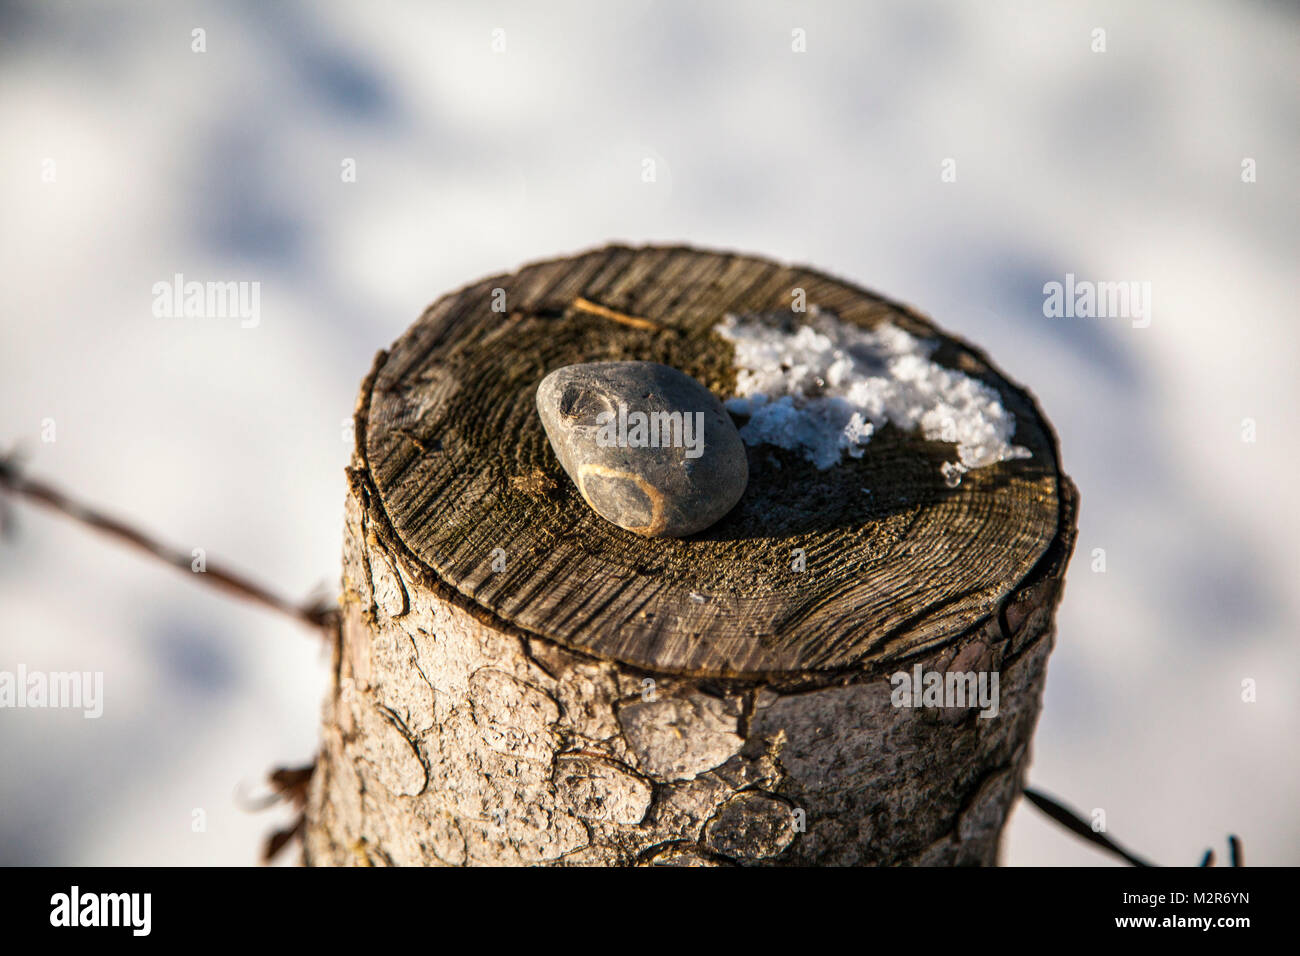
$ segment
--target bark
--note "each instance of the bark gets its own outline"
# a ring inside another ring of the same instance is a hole
[[[1073,542],[1077,494],[1060,470],[1054,436],[1028,394],[1006,380],[981,354],[900,305],[808,270],[695,250],[609,248],[488,279],[439,300],[377,363],[361,389],[346,511],[343,623],[305,831],[306,861],[313,864],[992,864],[1005,817],[1021,787],[1053,637],[1053,616]],[[552,458],[532,407],[532,388],[555,366],[575,362],[641,357],[683,368],[725,398],[733,385],[728,345],[708,331],[726,312],[787,310],[794,287],[850,322],[890,321],[941,342],[936,358],[998,387],[1034,457],[971,473],[956,490],[937,477],[946,449],[888,429],[874,438],[865,457],[824,474],[786,454],[751,448],[751,484],[740,506],[719,525],[685,541],[638,538],[593,516]],[[974,708],[894,707],[889,676],[922,670],[998,673],[998,716],[983,719]],[[792,548],[806,552],[807,571],[791,570]],[[490,311],[503,289],[508,312]]]

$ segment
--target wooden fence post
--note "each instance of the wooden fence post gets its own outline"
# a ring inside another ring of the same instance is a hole
[[[309,802],[305,858],[310,864],[993,864],[1004,819],[1021,788],[1054,632],[1053,617],[1074,539],[1077,491],[1061,470],[1054,435],[1028,393],[1005,379],[982,354],[907,308],[817,272],[756,258],[690,249],[613,246],[483,280],[440,299],[376,362],[359,395],[346,515],[342,637],[323,721],[323,744]],[[863,457],[820,472],[793,453],[751,447],[750,485],[740,505],[721,523],[690,539],[644,539],[608,524],[585,505],[551,453],[534,407],[533,390],[548,371],[573,362],[642,359],[679,367],[725,398],[735,392],[732,346],[710,330],[728,313],[789,312],[795,290],[844,321],[870,327],[884,320],[939,343],[934,360],[991,384],[1017,419],[1015,441],[1033,456],[973,471],[951,489],[938,473],[953,448],[889,427],[873,437]],[[889,675],[920,672],[997,673],[997,716],[980,717],[976,708],[895,707]]]

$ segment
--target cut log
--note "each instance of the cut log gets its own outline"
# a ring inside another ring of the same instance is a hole
[[[752,257],[681,248],[611,247],[485,279],[438,300],[375,364],[359,393],[346,513],[342,633],[308,813],[305,858],[310,864],[993,864],[1003,822],[1022,785],[1054,633],[1053,617],[1074,540],[1077,492],[1061,470],[1055,436],[1029,394],[1003,377],[984,355],[908,308],[814,271]],[[643,538],[604,521],[585,504],[550,449],[534,406],[535,387],[553,369],[578,362],[648,360],[682,369],[724,399],[736,393],[732,345],[712,330],[728,314],[789,313],[797,291],[820,308],[868,329],[886,321],[938,344],[934,359],[994,387],[1016,419],[1015,441],[1032,455],[972,471],[953,489],[939,473],[953,448],[889,426],[873,436],[863,456],[820,472],[795,452],[749,447],[750,483],[738,506],[715,526],[685,539]],[[980,706],[905,707],[891,674],[996,674],[997,716],[980,716]]]

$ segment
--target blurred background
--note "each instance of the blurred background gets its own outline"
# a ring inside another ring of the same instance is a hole
[[[3,216],[0,448],[23,451],[27,472],[297,598],[337,591],[349,413],[369,363],[440,294],[485,275],[611,241],[684,241],[812,265],[919,307],[946,329],[982,345],[1009,376],[1031,388],[1060,434],[1065,467],[1083,492],[1079,539],[1066,590],[1029,781],[1085,812],[1104,810],[1109,835],[1160,864],[1192,864],[1237,832],[1248,864],[1300,864],[1299,706],[1300,516],[1288,484],[1300,468],[1294,271],[1297,254],[1297,7],[1267,2],[1070,3],[572,3],[0,3],[0,200]],[[252,814],[241,806],[273,766],[308,763],[315,751],[329,657],[309,629],[221,594],[47,512],[12,502],[13,536],[0,543],[0,669],[103,671],[105,713],[0,709],[0,863],[249,864],[289,810]],[[1153,314],[1145,329],[1124,318],[1045,318],[1042,286],[1071,274],[1085,280],[1150,282]],[[156,318],[152,287],[178,274],[201,281],[260,282],[260,321]],[[1113,863],[1022,804],[1006,830],[1003,861],[1012,865]]]

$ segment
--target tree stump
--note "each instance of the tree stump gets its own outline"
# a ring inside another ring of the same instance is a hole
[[[904,306],[816,272],[746,256],[679,248],[613,246],[486,279],[439,299],[374,365],[358,396],[346,515],[342,629],[305,830],[305,860],[315,865],[630,864],[994,864],[1002,824],[1021,788],[1054,632],[1053,617],[1074,540],[1077,491],[1061,470],[1055,437],[1028,392],[1005,379],[983,355]],[[953,448],[888,426],[872,438],[863,457],[820,472],[797,454],[763,446],[749,448],[750,484],[739,505],[721,522],[689,539],[646,539],[608,524],[584,503],[547,444],[534,404],[535,386],[553,368],[577,362],[648,359],[684,370],[724,399],[734,394],[733,346],[711,330],[726,314],[789,312],[796,288],[813,304],[868,329],[883,321],[939,343],[934,360],[989,383],[1016,417],[1015,441],[1033,456],[973,471],[954,489],[939,474]],[[996,671],[1001,699],[992,720],[967,707],[895,707],[890,674]]]

